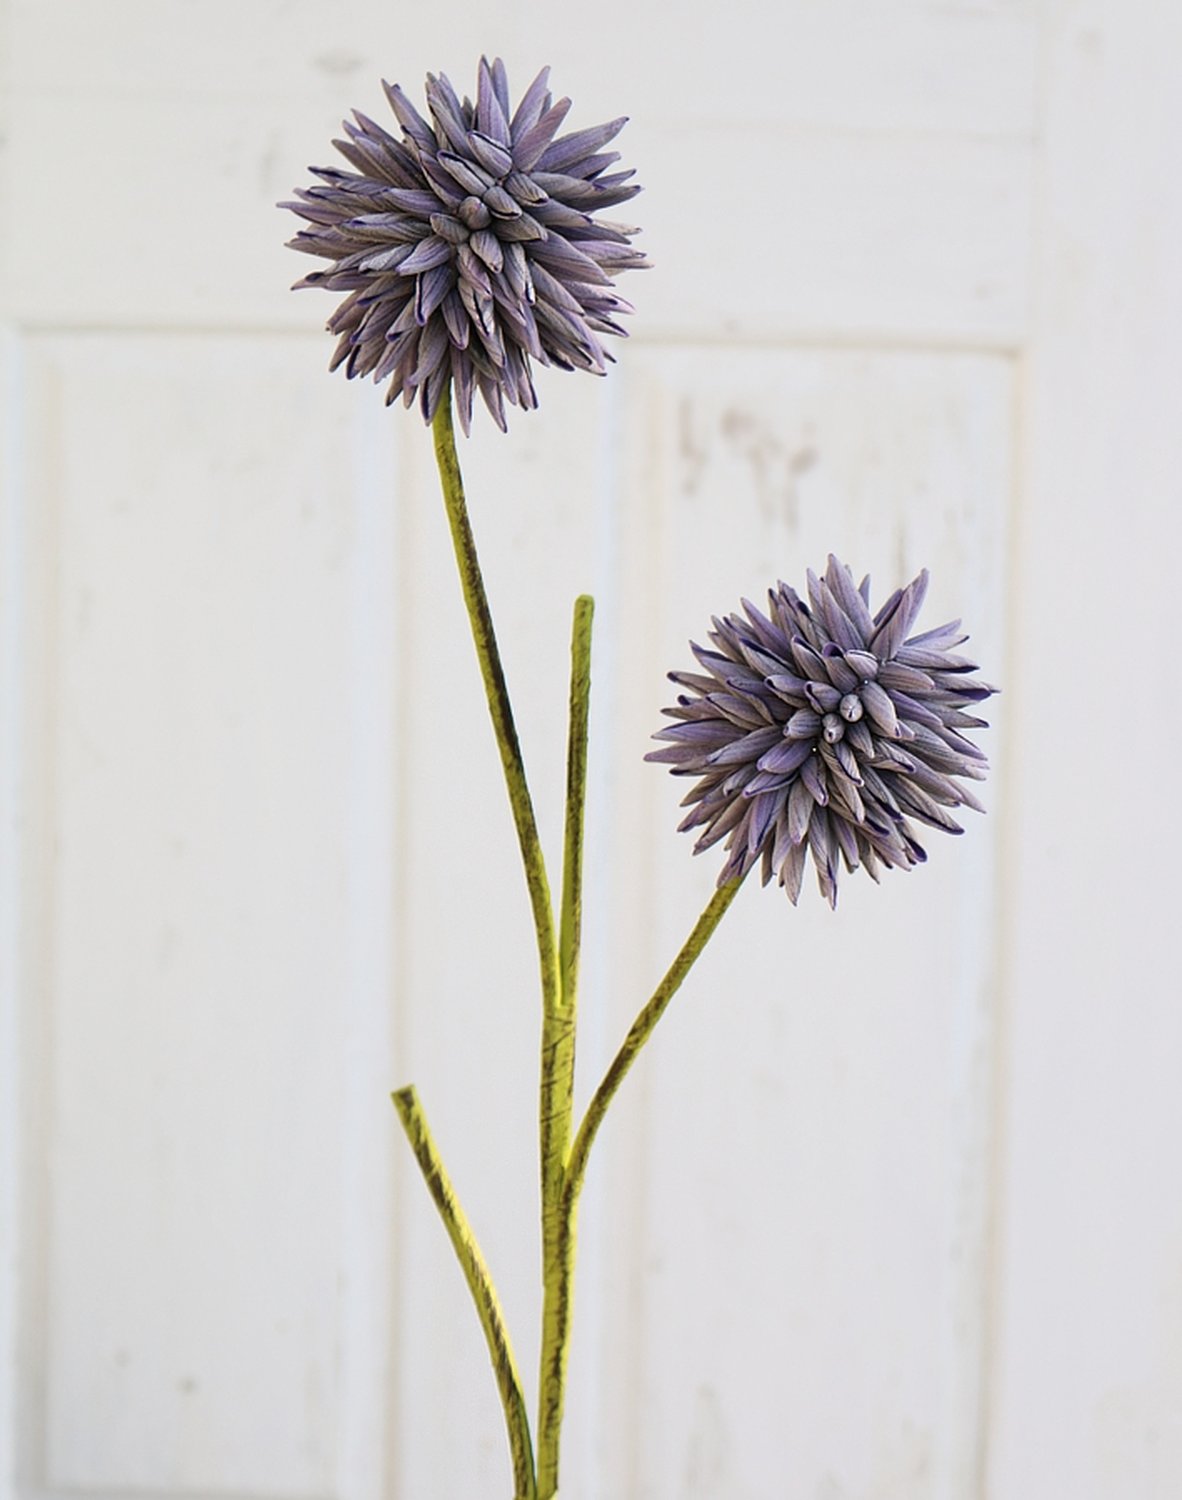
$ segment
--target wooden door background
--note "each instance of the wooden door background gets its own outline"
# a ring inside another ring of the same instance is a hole
[[[272,206],[320,164],[349,106],[382,116],[381,75],[418,94],[428,68],[470,90],[480,51],[504,55],[517,91],[547,61],[580,126],[627,111],[622,150],[647,190],[633,207],[655,267],[622,287],[639,309],[607,381],[542,374],[542,408],[499,436],[483,418],[462,456],[547,849],[559,840],[568,609],[581,589],[597,595],[582,1099],[707,898],[717,867],[674,832],[679,785],[642,760],[675,668],[710,618],[838,553],[885,591],[930,566],[929,624],[963,614],[996,700],[987,814],[911,876],[847,880],[836,917],[809,887],[796,912],[775,891],[746,888],[608,1120],[585,1200],[563,1497],[588,1500],[1165,1500],[1182,1492],[1182,1009],[1176,952],[1179,814],[1171,779],[1182,727],[1172,656],[1182,474],[1182,13],[1168,0],[768,0],[589,9],[290,0],[2,0],[0,32],[0,1497],[253,1497],[257,1500],[503,1500],[511,1486],[497,1403],[465,1289],[389,1109],[389,1088],[414,1080],[499,1282],[531,1391],[538,1324],[533,1101],[537,1015],[527,909],[449,556],[427,436],[416,419],[326,372],[328,298],[286,289],[305,268],[282,245],[295,226]]]

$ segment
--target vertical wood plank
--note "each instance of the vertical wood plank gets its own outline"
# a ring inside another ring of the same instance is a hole
[[[45,1484],[95,1488],[249,1490],[276,1495],[381,1490],[373,1453],[388,1363],[383,1290],[389,1251],[389,1045],[380,978],[389,968],[389,921],[374,905],[389,888],[389,731],[391,508],[382,496],[375,511],[353,468],[369,466],[360,406],[339,405],[335,391],[290,375],[286,343],[244,351],[234,340],[40,340],[29,378],[28,483],[22,507],[50,524],[36,536],[52,550],[20,559],[32,576],[49,580],[47,639],[32,647],[47,670],[48,714],[22,724],[26,758],[48,768],[29,816],[55,852],[32,903],[47,908],[23,975],[26,1006],[43,994],[47,1027],[21,1134],[32,1142],[44,1182],[30,1191],[25,1261],[45,1263],[45,1297],[26,1309],[44,1373]],[[276,851],[299,821],[299,853],[281,873]],[[250,397],[260,386],[285,395],[261,418]]]
[[[1176,857],[1182,826],[1177,800],[1142,769],[1182,733],[1182,711],[1163,657],[1175,633],[1182,435],[1176,412],[1182,381],[1182,187],[1177,158],[1182,116],[1176,79],[1182,20],[1175,7],[1084,1],[1050,8],[1035,318],[1024,378],[1024,458],[1015,552],[1007,868],[1007,1035],[1006,1124],[988,1496],[1063,1493],[1083,1500],[1164,1499],[1182,1491],[1182,1199],[1178,1192],[1177,1143],[1182,1132],[1182,1022],[1176,964]]]
[[[21,1032],[18,995],[23,907],[21,869],[27,834],[22,825],[22,768],[19,756],[23,718],[26,632],[23,628],[21,517],[16,501],[18,477],[16,401],[20,377],[18,341],[8,328],[0,326],[0,1495],[12,1495],[16,1482],[16,1435],[21,1396],[18,1387],[18,1297],[20,1286],[21,1149]],[[3,33],[4,11],[0,8],[0,38]],[[0,223],[4,205],[0,178]]]
[[[630,1129],[631,1189],[611,1293],[612,1363],[633,1373],[627,1388],[609,1398],[616,1424],[631,1435],[612,1475],[617,1491],[641,1495],[770,1495],[770,1476],[792,1475],[804,1492],[973,1496],[980,1436],[980,1374],[992,1035],[991,896],[997,822],[973,819],[963,842],[929,837],[930,866],[917,872],[847,880],[835,918],[808,884],[797,912],[775,891],[745,890],[661,1028],[613,1130]],[[638,762],[669,693],[662,669],[689,664],[686,636],[701,639],[710,619],[836,551],[886,590],[929,562],[934,576],[928,623],[963,612],[981,660],[999,662],[1010,471],[1011,373],[1005,359],[814,351],[714,352],[692,347],[630,361],[627,483],[616,848],[633,872],[618,893],[618,989],[634,992],[641,974],[656,979],[707,899],[719,859],[691,860],[689,841],[673,835],[679,787]]]
[[[22,645],[16,490],[15,411],[20,379],[17,338],[9,323],[8,300],[0,290],[0,1497],[12,1495],[16,1482],[16,1443],[19,1401],[17,1350],[20,1188],[19,1024],[17,999],[20,853],[18,747],[21,697]],[[9,0],[0,0],[0,286],[9,283],[7,255],[10,242],[9,139],[12,59]]]

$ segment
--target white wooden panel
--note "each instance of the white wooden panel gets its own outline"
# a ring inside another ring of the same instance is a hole
[[[562,24],[556,21],[548,41],[567,46],[584,90],[595,78],[610,77],[635,101],[626,106],[639,122],[642,111],[698,124],[764,124],[797,127],[1029,137],[1035,124],[1036,5],[1020,0],[1017,5],[941,6],[906,0],[867,4],[862,0],[794,0],[778,5],[752,0],[687,13],[671,35],[669,10],[652,0],[629,9],[626,26],[587,28],[573,48]],[[521,28],[520,47],[530,41],[529,21]],[[716,188],[726,203],[725,179]]]
[[[23,800],[23,838],[1,854],[0,937],[17,933],[0,1042],[20,1042],[19,1141],[0,1146],[0,1207],[18,1205],[17,1271],[0,1295],[22,1300],[11,1419],[0,1375],[0,1449],[25,1499],[58,1488],[444,1499],[508,1493],[506,1448],[480,1335],[443,1233],[389,1116],[387,1088],[414,1079],[499,1281],[531,1394],[537,1333],[535,1105],[537,990],[524,892],[446,545],[425,432],[324,372],[328,341],[260,334],[320,326],[331,300],[284,290],[304,268],[273,205],[320,162],[347,106],[382,112],[381,73],[418,92],[427,67],[467,84],[480,49],[504,54],[517,87],[548,61],[580,124],[626,109],[625,158],[648,188],[635,207],[658,270],[630,280],[640,337],[609,382],[544,379],[543,412],[464,446],[465,467],[547,847],[557,868],[569,603],[582,587],[598,595],[581,1098],[707,896],[714,872],[673,832],[678,784],[641,760],[675,666],[710,614],[838,549],[885,589],[926,561],[937,569],[930,616],[964,610],[987,665],[1001,658],[1001,561],[1010,458],[1010,365],[997,356],[863,353],[858,341],[1010,348],[1024,336],[1038,4],[825,0],[690,7],[672,28],[667,7],[641,0],[616,25],[514,2],[489,10],[213,0],[14,0],[11,146],[16,218],[0,309],[24,326],[96,330],[34,340],[23,376],[27,462],[0,518],[0,545],[16,537],[25,591],[0,602],[0,719],[23,781],[0,766],[0,814]],[[563,1500],[701,1495],[926,1500],[977,1500],[985,1191],[993,1036],[988,941],[997,821],[957,843],[933,835],[928,869],[845,889],[840,915],[746,891],[603,1134],[585,1202]],[[760,1239],[720,1116],[718,1074],[740,1080],[732,1137],[783,1176]],[[777,348],[787,339],[853,345],[842,352]],[[914,984],[915,952],[943,984]]]
[[[1177,955],[1177,860],[1182,814],[1168,789],[1140,791],[1141,742],[1123,724],[1148,710],[1150,757],[1180,740],[1182,713],[1163,655],[1175,635],[1182,461],[1177,395],[1182,388],[1182,184],[1178,170],[1182,17],[1174,6],[1087,2],[1055,9],[1048,51],[1044,212],[1038,262],[1038,310],[1028,362],[1025,462],[1016,559],[1014,829],[1009,855],[1009,1056],[1000,1287],[989,1497],[1068,1493],[1079,1500],[1165,1499],[1182,1493],[1182,1202],[1177,1147],[1182,1134],[1182,1016]]]
[[[13,57],[12,30],[8,0],[0,0],[0,280],[6,282],[8,278],[8,259],[12,236],[12,223],[10,197],[10,165],[12,153],[10,143],[13,90]],[[6,294],[0,291],[0,310],[6,306]]]
[[[308,1495],[379,1489],[391,1131],[384,991],[390,932],[379,911],[390,880],[388,758],[392,680],[390,483],[385,494],[360,484],[372,466],[390,471],[389,425],[365,426],[364,407],[314,375],[315,346],[302,342],[66,337],[37,341],[29,365],[25,514],[41,521],[48,551],[23,558],[31,578],[48,580],[48,639],[25,643],[49,681],[47,737],[23,748],[43,774],[27,809],[30,845],[52,841],[49,929],[27,953],[25,1005],[44,999],[49,1016],[25,1123],[47,1178],[26,1184],[27,1263],[45,1262],[45,1287],[26,1304],[44,1369],[44,1481],[54,1486]]]
[[[232,0],[107,0],[99,7],[70,0],[14,0],[14,45],[22,54],[21,84],[30,91],[151,96],[224,96],[314,101],[342,110],[342,89],[371,86],[382,75],[416,87],[426,71],[446,71],[459,88],[469,87],[480,50],[504,56],[521,88],[545,62],[553,65],[555,85],[580,103],[610,84],[635,118],[661,116],[695,122],[766,123],[847,129],[929,131],[1029,138],[1034,130],[1038,6],[1032,0],[934,5],[919,0],[791,0],[777,6],[755,0],[674,18],[658,0],[639,0],[616,22],[541,11],[522,0],[511,0],[491,14],[470,1],[443,12],[428,5],[392,12],[376,0],[341,0],[331,10],[279,0],[257,0],[247,9]],[[70,27],[73,46],[60,48],[62,27]]]
[[[16,684],[21,655],[14,628],[15,591],[21,577],[14,561],[14,526],[9,503],[12,481],[13,453],[9,413],[13,411],[18,388],[9,331],[0,325],[0,1494],[10,1493],[14,1480],[14,1461],[8,1435],[16,1429],[15,1337],[17,1135],[15,1105],[19,1074],[16,1052],[17,1022],[15,998],[16,848],[17,810],[14,776],[17,731]],[[9,0],[0,0],[0,281],[6,279],[6,247],[10,240],[7,137],[10,91]]]
[[[630,1372],[612,1412],[632,1435],[613,1492],[646,1495],[972,1497],[977,1469],[992,1035],[991,895],[999,821],[973,819],[962,841],[932,835],[925,869],[846,881],[835,917],[809,885],[796,912],[777,891],[745,890],[641,1065],[643,1153],[633,1138],[632,1236],[616,1258],[611,1350],[604,1363]],[[624,609],[617,863],[639,850],[639,878],[617,893],[626,943],[616,977],[639,1004],[706,902],[719,860],[691,857],[689,840],[674,833],[682,785],[637,762],[670,694],[662,670],[689,664],[687,637],[702,638],[710,617],[837,552],[885,591],[929,563],[934,575],[928,622],[964,613],[976,652],[992,673],[1000,665],[1010,453],[1011,367],[1000,358],[817,352],[720,353],[699,348],[630,360]]]
[[[303,179],[307,148],[274,103],[213,96],[202,101],[195,130],[192,99],[108,97],[38,93],[17,99],[12,132],[12,196],[19,231],[12,247],[8,307],[26,321],[54,326],[168,325],[321,327],[331,308],[288,295],[287,288],[302,273],[295,254],[282,247],[297,220],[276,210],[275,203]],[[40,232],[60,211],[61,180],[70,179],[70,231]],[[339,110],[329,107],[320,114],[320,135],[326,143],[339,127]]]
[[[19,851],[21,846],[18,747],[21,718],[22,634],[19,628],[22,577],[17,516],[13,501],[16,472],[16,453],[13,436],[19,373],[14,340],[6,332],[0,333],[0,1495],[12,1494],[16,1478],[15,1434],[18,1418],[17,1306],[20,1205],[18,1189],[21,1140],[19,1106],[21,1083],[20,1027],[17,1002],[18,942],[21,909]]]
[[[17,1102],[20,1085],[19,1028],[16,997],[18,909],[18,837],[17,753],[22,650],[16,627],[21,574],[17,558],[17,531],[11,503],[15,476],[14,420],[19,384],[14,342],[7,328],[0,324],[0,1496],[12,1494],[16,1480],[15,1434],[20,1400],[17,1362],[18,1172],[21,1137]],[[8,182],[8,142],[11,56],[8,0],[0,0],[0,282],[7,280],[7,248],[11,240]]]
[[[718,12],[690,55],[722,75],[690,79],[660,56],[665,10],[640,7],[647,47],[623,46],[608,27],[586,54],[563,19],[537,29],[535,7],[505,16],[506,50],[521,88],[542,57],[555,63],[554,85],[575,97],[578,124],[623,110],[633,114],[623,150],[649,192],[634,208],[660,272],[632,289],[649,335],[875,337],[1013,345],[1024,330],[1033,32],[1028,16],[939,15],[924,7],[890,6],[867,25],[810,3],[780,13],[751,4],[738,25],[731,6]],[[307,162],[328,162],[340,115],[355,105],[385,117],[378,75],[396,73],[418,98],[422,71],[446,63],[467,87],[475,57],[455,58],[455,16],[425,7],[397,19],[410,35],[390,36],[391,18],[361,32],[375,52],[352,51],[347,17],[331,33],[272,11],[281,46],[273,62],[256,60],[259,32],[240,5],[216,27],[197,6],[124,4],[129,48],[100,48],[105,64],[66,82],[49,39],[62,25],[59,5],[18,8],[17,40],[26,56],[13,123],[16,232],[9,296],[24,317],[44,322],[221,323],[305,328],[328,314],[327,299],[285,294],[301,267],[281,246],[292,227],[272,206],[303,179]],[[61,220],[60,184],[70,180],[70,226]],[[89,26],[111,25],[107,7],[95,8]],[[810,78],[800,107],[791,80]],[[187,83],[170,85],[183,57]]]
[[[647,247],[661,269],[636,293],[649,323],[658,331],[692,330],[724,338],[762,341],[790,337],[847,342],[862,335],[908,342],[936,341],[1005,346],[1019,342],[1024,324],[1030,149],[1022,143],[774,132],[766,127],[638,127],[635,139],[653,189],[642,203]],[[703,185],[703,177],[722,181],[720,202]]]
[[[747,127],[645,125],[631,129],[627,156],[641,167],[651,190],[634,208],[659,272],[625,288],[645,316],[647,336],[698,333],[742,339],[887,337],[898,340],[1011,346],[1021,338],[1025,317],[1030,148],[1021,142],[794,134]],[[205,100],[201,138],[185,130],[190,105],[185,99],[106,100],[86,133],[88,169],[71,193],[79,221],[133,226],[126,233],[98,236],[80,260],[75,238],[37,233],[52,209],[52,166],[76,155],[78,118],[60,98],[38,95],[22,105],[14,127],[17,223],[10,294],[27,319],[82,324],[208,321],[307,328],[321,323],[331,310],[329,298],[309,292],[290,297],[285,289],[305,268],[283,244],[297,222],[272,206],[305,178],[304,159],[327,163],[337,114],[325,108],[315,133],[277,119],[271,103]],[[218,203],[214,220],[193,219],[188,201],[161,202],[161,180],[204,180],[211,155],[217,162]],[[105,166],[123,153],[127,139],[141,139],[142,172],[110,175]],[[702,178],[725,180],[724,205],[712,204]],[[134,279],[124,269],[129,254],[136,260]]]
[[[332,104],[343,84],[397,31],[379,0],[336,0],[331,11],[290,0],[253,0],[246,6],[230,0],[109,0],[100,5],[77,4],[75,0],[10,0],[13,45],[22,58],[18,86],[39,93],[61,90],[76,98],[121,95],[143,99],[184,95],[190,109],[211,97],[285,98],[289,107],[301,98]],[[67,28],[71,45],[61,45]]]

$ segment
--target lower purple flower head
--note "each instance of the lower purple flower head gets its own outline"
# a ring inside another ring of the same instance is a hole
[[[696,853],[725,838],[728,854],[718,884],[743,876],[761,859],[764,884],[775,874],[794,904],[799,898],[807,850],[811,855],[822,894],[836,907],[839,858],[850,872],[862,865],[877,880],[879,865],[910,867],[926,858],[910,819],[957,834],[963,831],[947,809],[981,804],[956,778],[984,780],[988,761],[962,732],[987,725],[965,709],[997,691],[972,676],[977,666],[953,651],[966,639],[957,620],[909,638],[928,586],[926,569],[871,616],[868,577],[856,588],[849,569],[831,555],[823,578],[808,572],[808,604],[783,582],[770,592],[768,615],[743,600],[744,614],[713,620],[712,650],[691,644],[702,671],[668,674],[684,691],[664,713],[678,722],[653,736],[669,744],[645,758],[670,764],[673,774],[700,778],[682,804],[692,807],[681,829],[701,828]]]
[[[397,137],[357,111],[334,144],[356,171],[311,168],[320,181],[283,205],[310,222],[289,245],[332,262],[296,284],[348,293],[327,325],[339,337],[332,367],[390,382],[386,400],[418,401],[428,422],[452,386],[461,423],[467,433],[477,389],[503,431],[505,403],[536,408],[530,361],[603,373],[608,355],[598,335],[625,334],[616,317],[633,309],[613,292],[613,274],[649,264],[628,242],[638,230],[592,216],[637,194],[631,171],[609,172],[619,155],[601,149],[619,133],[626,119],[558,136],[571,100],[552,101],[544,68],[512,111],[505,65],[481,59],[475,103],[458,97],[446,76],[427,75],[428,122],[397,86],[382,84],[402,133]]]

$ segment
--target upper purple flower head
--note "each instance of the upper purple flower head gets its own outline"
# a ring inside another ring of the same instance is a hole
[[[512,113],[504,63],[481,59],[475,103],[459,99],[447,77],[427,75],[428,122],[397,86],[382,84],[402,132],[399,138],[358,112],[334,145],[357,171],[311,168],[321,183],[297,192],[298,201],[283,204],[310,222],[289,244],[333,263],[296,283],[348,293],[327,325],[339,338],[331,367],[389,382],[388,403],[401,393],[408,407],[417,399],[428,422],[452,385],[462,426],[469,431],[474,392],[478,389],[499,427],[505,428],[504,400],[527,409],[537,407],[529,360],[603,373],[609,356],[597,335],[626,333],[615,318],[633,309],[611,289],[613,274],[649,264],[628,242],[639,231],[592,216],[637,194],[631,171],[607,172],[619,154],[601,150],[621,129],[626,119],[555,137],[570,108],[569,98],[553,102],[544,68]]]
[[[765,884],[774,874],[795,904],[809,852],[823,896],[836,906],[839,862],[851,871],[862,865],[876,880],[879,865],[908,868],[927,858],[910,820],[955,833],[963,831],[947,809],[981,806],[962,780],[983,780],[987,758],[962,732],[986,726],[970,709],[995,692],[954,649],[967,639],[957,619],[918,635],[909,635],[928,587],[926,569],[871,614],[868,577],[856,587],[849,569],[832,555],[822,578],[808,572],[807,602],[784,582],[770,592],[767,615],[744,600],[744,613],[713,620],[712,647],[691,646],[702,671],[668,674],[684,691],[665,714],[677,722],[654,737],[670,743],[645,758],[669,764],[674,774],[700,778],[683,803],[692,808],[680,827],[702,829],[695,853],[725,838],[728,855],[718,883],[742,877],[760,860]]]

